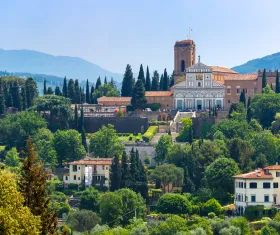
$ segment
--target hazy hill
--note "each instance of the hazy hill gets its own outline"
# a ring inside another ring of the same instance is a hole
[[[117,81],[121,81],[123,75],[115,73],[109,71],[104,69],[97,65],[77,57],[61,56],[55,56],[35,51],[27,50],[6,50],[0,49],[0,70],[4,71],[15,72],[38,74],[44,74],[62,77],[66,76],[68,78],[83,80],[89,79],[89,81],[94,82],[100,75],[102,82],[106,75],[108,80],[112,77]]]
[[[274,54],[266,56],[265,57],[251,60],[246,63],[242,65],[236,66],[232,68],[233,70],[238,72],[241,73],[257,72],[259,69],[263,69],[266,68],[266,70],[270,70],[280,69],[280,52]]]

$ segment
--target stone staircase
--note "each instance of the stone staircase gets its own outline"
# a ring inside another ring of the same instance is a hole
[[[165,133],[157,133],[157,135],[156,133],[150,142],[153,146],[154,145],[158,143],[158,141],[162,135],[167,134]]]

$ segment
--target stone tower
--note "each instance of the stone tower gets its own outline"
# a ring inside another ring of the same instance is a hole
[[[181,41],[177,41],[175,44],[174,49],[174,80],[176,85],[179,81],[180,83],[181,78],[185,76],[185,69],[195,64],[196,52],[196,48],[195,44],[193,40],[185,40]]]

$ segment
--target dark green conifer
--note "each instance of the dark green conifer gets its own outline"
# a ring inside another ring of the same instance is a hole
[[[55,91],[55,95],[60,96],[62,96],[62,94],[60,90],[60,87],[58,86],[56,86]]]
[[[77,131],[78,130],[79,124],[78,111],[77,104],[75,104],[74,117],[74,127]]]
[[[22,106],[22,110],[26,110],[27,106],[26,95],[26,91],[25,86],[22,86],[21,88],[21,92]]]
[[[251,103],[251,97],[249,97],[248,99],[247,108],[247,112],[246,117],[248,124],[250,122],[252,118],[252,114],[250,105]]]
[[[159,81],[159,75],[157,71],[155,70],[153,74],[152,80],[152,84],[151,89],[153,91],[159,91],[160,86]]]
[[[16,81],[14,82],[12,87],[10,87],[11,91],[12,98],[13,102],[13,106],[17,108],[19,112],[20,111],[22,110],[22,106],[20,93],[19,86],[17,81]]]
[[[146,78],[145,89],[146,91],[150,91],[151,89],[151,82],[149,70],[149,67],[147,66],[146,74]]]
[[[141,63],[140,68],[138,76],[138,78],[139,80],[140,78],[145,86],[146,81],[145,80],[144,72],[142,64]]]
[[[263,70],[262,81],[262,89],[266,87],[267,83],[266,74],[266,69]]]
[[[44,86],[43,93],[44,95],[47,94],[47,88],[46,83],[46,79],[44,79]]]
[[[87,152],[88,152],[88,148],[86,139],[86,135],[84,127],[82,127],[81,133],[82,143],[86,151]]]
[[[130,185],[131,184],[130,179],[130,173],[129,168],[128,159],[127,155],[125,151],[123,151],[121,165],[121,182],[120,187],[123,188],[128,188]]]
[[[74,104],[76,100],[75,97],[76,99],[75,88],[75,84],[73,79],[70,79],[68,83],[68,90],[67,95],[68,93],[68,98],[70,98],[72,104]]]
[[[101,82],[101,80],[99,76],[96,83],[95,89],[98,90],[101,85],[102,85]]]
[[[112,164],[110,170],[110,191],[115,191],[121,188],[121,168],[120,163],[119,156],[115,156],[113,159]]]
[[[162,91],[163,89],[163,73],[160,78],[159,90]]]
[[[65,76],[64,79],[62,92],[62,94],[64,97],[68,97],[68,93],[67,80]]]
[[[243,103],[243,104],[246,108],[246,101],[245,90],[243,89],[240,94],[240,98],[239,102],[242,103]]]
[[[3,115],[5,112],[5,98],[3,89],[2,85],[3,86],[2,80],[0,78],[0,115]]]
[[[95,104],[95,101],[93,93],[94,93],[94,87],[92,84],[90,94],[90,102],[91,104]]]
[[[104,85],[107,84],[107,77],[105,75],[104,81]]]
[[[123,78],[121,92],[121,96],[126,97],[131,97],[133,91],[134,85],[134,80],[132,70],[130,65],[128,64],[126,68],[126,70]]]
[[[84,128],[84,113],[83,106],[80,110],[80,114],[79,129],[81,132],[82,128],[83,126]]]
[[[75,85],[75,100],[74,102],[78,104],[81,104],[81,93],[78,79],[76,79],[75,82],[74,87]]]
[[[169,89],[169,77],[168,77],[166,69],[165,68],[162,82],[162,90],[164,91],[168,91]]]
[[[87,78],[86,87],[86,103],[90,104],[91,103],[90,100],[90,96],[89,83]]]
[[[276,72],[276,76],[275,91],[276,93],[280,93],[280,89],[279,78],[279,73],[277,69]]]
[[[147,102],[145,94],[145,90],[144,85],[141,79],[138,79],[133,90],[131,102],[131,104],[134,109],[143,109],[145,106]]]
[[[46,94],[51,95],[55,94],[54,93],[52,87],[48,87],[47,92]]]

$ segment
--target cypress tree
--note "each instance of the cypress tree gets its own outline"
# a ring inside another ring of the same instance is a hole
[[[119,158],[119,156],[115,156],[112,161],[112,164],[110,170],[110,191],[115,191],[119,189],[120,189],[121,181],[121,168]]]
[[[239,102],[241,103],[242,102],[246,108],[246,98],[244,89],[241,91],[240,98]]]
[[[279,74],[277,69],[276,72],[276,84],[275,91],[276,93],[280,93],[280,89],[279,78]]]
[[[105,75],[104,81],[104,85],[107,84],[107,77]]]
[[[133,91],[134,85],[134,80],[132,70],[130,65],[128,64],[126,68],[126,70],[123,78],[121,92],[121,96],[126,97],[131,97]]]
[[[35,80],[31,77],[30,77],[25,80],[26,96],[26,100],[27,106],[28,108],[34,105],[34,102],[37,97],[38,97],[38,93],[37,84]]]
[[[87,78],[86,87],[86,103],[90,104],[91,103],[90,100],[90,96],[89,83]]]
[[[152,80],[152,84],[151,89],[153,91],[158,91],[159,89],[159,75],[157,71],[155,70],[153,74]]]
[[[162,90],[164,91],[168,91],[169,87],[169,77],[168,77],[166,69],[165,68],[162,82]]]
[[[123,151],[121,165],[121,182],[120,187],[122,188],[126,188],[130,186],[130,174],[128,162],[128,158],[126,153],[127,152]]]
[[[16,80],[13,84],[12,88],[11,86],[12,91],[11,94],[12,94],[13,106],[17,108],[19,112],[20,111],[22,110],[22,106],[20,92],[19,88],[18,83]]]
[[[113,77],[111,77],[110,85],[113,87],[115,87],[115,83]]]
[[[62,92],[62,94],[64,97],[68,97],[68,93],[67,80],[65,76],[64,79]]]
[[[84,126],[84,113],[83,106],[80,110],[80,119],[79,126],[80,132]]]
[[[184,170],[184,177],[183,182],[182,193],[189,193],[187,192],[191,193],[194,192],[195,188],[195,187],[189,176],[187,167],[185,165]]]
[[[148,182],[147,178],[146,171],[139,157],[139,153],[137,149],[136,150],[136,161],[138,172],[138,181],[136,185],[136,192],[139,192],[145,200],[146,199],[148,198],[148,185],[147,187]]]
[[[77,130],[78,130],[79,124],[78,119],[79,121],[78,115],[78,111],[77,104],[75,104],[74,117],[74,122],[75,120],[74,124],[74,128]]]
[[[146,78],[145,89],[146,91],[150,91],[151,89],[151,82],[149,70],[149,67],[147,66],[146,74]]]
[[[76,79],[75,82],[74,87],[75,85],[75,103],[80,104],[81,104],[81,93],[78,79]]]
[[[162,91],[163,89],[163,75],[161,75],[160,79],[159,90]]]
[[[96,85],[95,89],[98,90],[99,88],[102,84],[101,85],[101,80],[99,76],[96,83]]]
[[[189,131],[188,135],[189,135],[188,139],[190,144],[192,144],[193,140],[193,135],[192,124],[189,128]]]
[[[95,103],[94,98],[94,94],[93,96],[94,91],[94,87],[92,84],[90,94],[90,103],[93,104]]]
[[[174,86],[174,71],[173,71],[171,76],[170,79],[170,87]]]
[[[44,86],[43,93],[44,95],[47,94],[46,80],[45,78],[44,81]]]
[[[250,108],[251,101],[251,97],[248,98],[247,109],[246,118],[248,123],[251,121],[252,117],[251,106]]]
[[[86,103],[86,95],[84,90],[84,86],[81,90],[81,86],[80,88],[81,100],[81,104]]]
[[[51,207],[51,199],[48,195],[47,188],[47,177],[48,173],[44,169],[44,164],[39,160],[36,152],[35,152],[31,138],[29,138],[27,142],[27,149],[21,170],[21,178],[19,181],[19,187],[20,191],[24,198],[24,205],[28,207],[31,211],[34,216],[40,216],[41,222],[41,228],[42,234],[54,234],[57,230],[57,218],[56,214]]]
[[[8,96],[7,103],[7,107],[13,107],[14,106],[13,103],[12,88],[12,83],[9,84]]]
[[[70,79],[68,83],[68,90],[67,95],[68,93],[68,98],[70,98],[72,104],[74,104],[76,100],[75,97],[76,99],[75,88],[75,84],[73,79]]]
[[[58,86],[56,86],[55,91],[55,95],[60,96],[62,96],[62,94],[60,90],[60,87]]]
[[[139,109],[144,108],[147,102],[145,95],[145,90],[144,85],[141,79],[138,79],[133,90],[132,96],[131,103],[134,109]]]
[[[24,86],[21,87],[21,92],[22,106],[22,110],[26,110],[27,106],[26,99],[26,90]]]
[[[262,81],[262,89],[266,87],[267,83],[266,76],[266,69],[263,70]]]
[[[46,94],[51,95],[55,94],[54,93],[52,87],[48,87],[47,92]]]
[[[86,151],[87,152],[88,152],[88,148],[87,144],[85,130],[83,125],[81,132],[82,143]]]
[[[131,184],[134,185],[136,180],[137,172],[136,158],[134,148],[132,148],[132,150],[130,152],[130,174]]]
[[[142,64],[141,63],[140,68],[138,76],[138,78],[139,80],[140,78],[145,86],[146,81],[145,80],[144,72]]]
[[[8,104],[8,99],[9,93],[8,89],[7,84],[5,81],[3,84],[3,91],[5,99],[5,106],[8,107],[9,107]]]
[[[2,81],[0,78],[0,115],[4,114],[5,112],[5,98],[3,89],[2,85]]]

